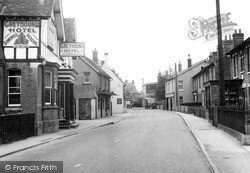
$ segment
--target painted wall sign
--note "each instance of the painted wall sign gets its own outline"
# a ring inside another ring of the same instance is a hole
[[[203,37],[207,41],[217,38],[217,21],[216,17],[217,16],[206,19],[202,18],[203,17],[194,18],[190,20],[189,21],[189,26],[191,29],[188,33],[188,37],[193,40],[195,40]],[[238,25],[237,24],[231,21],[230,17],[231,13],[224,13],[226,14],[221,14],[221,24],[222,34],[225,35],[233,34],[234,32],[234,27]]]
[[[4,21],[4,31],[3,46],[8,46],[22,48],[33,46],[34,47],[39,47],[39,43],[40,39],[39,35],[40,25],[40,21],[36,20],[32,21],[27,21],[29,20],[25,21]]]
[[[84,56],[85,54],[85,44],[83,43],[78,42],[74,43],[61,43],[60,46],[60,56],[70,57],[73,56]]]

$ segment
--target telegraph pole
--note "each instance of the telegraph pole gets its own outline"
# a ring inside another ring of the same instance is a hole
[[[176,97],[175,95],[176,99],[176,110],[174,111],[178,111],[179,102],[178,99],[179,95],[178,97],[179,93],[178,95],[178,79],[177,70],[177,66],[175,62],[175,93]]]
[[[220,1],[218,0],[216,0],[216,9],[217,23],[218,41],[218,46],[219,64],[219,105],[221,106],[225,106],[225,98],[224,94],[225,94],[224,76],[224,72],[223,55],[222,38],[221,23],[220,6]]]

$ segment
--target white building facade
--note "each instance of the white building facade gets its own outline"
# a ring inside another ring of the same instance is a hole
[[[120,78],[115,72],[115,71],[110,69],[108,65],[108,55],[109,54],[105,53],[105,61],[102,63],[102,67],[101,68],[111,77],[112,77],[110,85],[110,92],[114,93],[113,94],[111,97],[112,107],[112,113],[115,114],[119,114],[124,112],[124,85],[123,81]]]

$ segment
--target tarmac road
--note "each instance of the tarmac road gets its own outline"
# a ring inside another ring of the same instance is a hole
[[[141,173],[207,173],[212,172],[207,161],[197,143],[184,122],[181,117],[171,112],[158,110],[147,110],[141,109],[139,110],[134,110],[134,114],[125,120],[115,124],[97,128],[91,131],[84,132],[67,138],[62,139],[24,151],[1,158],[0,161],[63,161],[65,173]]]

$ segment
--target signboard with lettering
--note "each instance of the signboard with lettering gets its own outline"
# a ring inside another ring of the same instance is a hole
[[[60,56],[68,57],[75,56],[84,56],[85,54],[85,44],[82,42],[76,42],[72,43],[61,43],[60,46]]]
[[[40,38],[39,34],[40,26],[40,21],[38,20],[32,20],[22,21],[11,20],[7,21],[4,21],[3,46],[7,46],[20,48],[35,47],[39,47]]]
[[[193,40],[195,40],[203,37],[207,41],[209,41],[217,38],[217,17],[215,16],[207,19],[201,18],[203,17],[194,18],[189,21],[189,26],[191,29],[188,33],[188,37]],[[237,26],[237,23],[232,22],[230,18],[231,13],[229,12],[230,13],[221,14],[221,30],[223,35],[230,35],[234,33],[234,27]]]

